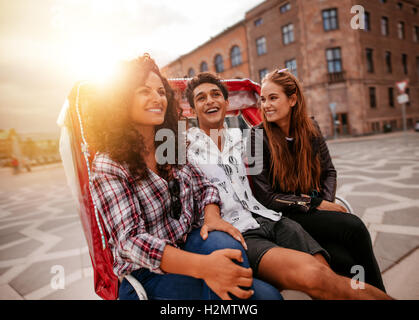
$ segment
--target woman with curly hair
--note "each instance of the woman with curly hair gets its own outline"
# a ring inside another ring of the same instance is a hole
[[[254,193],[258,201],[268,208],[283,213],[283,215],[296,221],[324,248],[328,251],[331,257],[331,266],[334,271],[348,277],[353,277],[352,267],[361,265],[365,272],[365,282],[385,291],[380,271],[374,254],[370,235],[362,220],[355,215],[347,213],[341,205],[334,203],[336,187],[336,173],[325,141],[316,122],[308,117],[303,93],[299,82],[290,72],[283,70],[275,70],[265,76],[262,82],[261,93],[261,110],[263,122],[252,129],[253,146],[257,132],[263,133],[263,146],[254,146],[260,149],[255,156],[263,154],[263,159],[259,159],[264,166],[261,173],[252,177]]]
[[[137,59],[122,64],[117,76],[94,106],[94,112],[88,118],[88,137],[93,147],[98,151],[93,162],[93,200],[104,221],[114,259],[114,273],[120,277],[130,273],[140,281],[150,299],[231,299],[230,294],[237,298],[270,299],[280,299],[281,295],[275,288],[258,280],[254,280],[243,247],[244,241],[239,231],[220,218],[220,200],[217,189],[211,185],[198,169],[188,163],[181,165],[178,160],[178,103],[168,82],[161,74],[155,63],[147,54]],[[171,130],[175,135],[176,163],[164,163],[155,157],[156,150],[164,142],[155,140],[156,131],[163,128]],[[120,299],[138,299],[137,295],[125,278],[120,285],[119,294]]]

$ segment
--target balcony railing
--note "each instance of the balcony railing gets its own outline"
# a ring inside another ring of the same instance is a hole
[[[345,71],[341,71],[341,72],[328,73],[328,83],[336,83],[345,81]]]

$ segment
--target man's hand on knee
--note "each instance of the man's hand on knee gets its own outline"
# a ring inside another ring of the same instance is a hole
[[[215,205],[207,205],[205,208],[205,216],[204,223],[201,229],[200,234],[203,240],[206,240],[208,237],[208,233],[216,230],[225,232],[232,236],[235,239],[241,243],[243,247],[247,250],[247,246],[245,241],[240,231],[232,225],[221,218],[219,211],[219,207]]]

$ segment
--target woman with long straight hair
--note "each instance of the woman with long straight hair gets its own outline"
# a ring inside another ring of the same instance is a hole
[[[252,129],[252,145],[254,145],[256,134],[263,134],[263,146],[256,150],[256,156],[263,154],[263,159],[257,159],[264,164],[260,174],[252,176],[253,191],[256,198],[267,208],[277,211],[299,223],[331,256],[330,264],[334,271],[348,277],[354,277],[354,266],[361,266],[365,272],[365,282],[385,291],[379,267],[375,257],[369,232],[363,222],[355,215],[347,213],[345,208],[334,202],[336,189],[336,173],[325,141],[316,122],[308,116],[306,102],[299,82],[294,75],[284,69],[273,71],[266,75],[262,82],[261,93],[261,110],[263,122]]]
[[[127,273],[133,275],[144,287],[149,299],[229,299],[233,297],[245,299],[282,299],[281,295],[273,286],[253,278],[243,246],[245,242],[239,231],[220,218],[220,198],[217,190],[196,167],[188,163],[180,164],[178,158],[178,115],[179,107],[173,91],[154,62],[147,54],[139,58],[122,64],[114,80],[91,107],[87,119],[88,139],[97,151],[93,163],[93,183],[92,198],[104,222],[114,260],[114,273],[122,279]],[[156,151],[163,142],[155,138],[158,129],[170,129],[175,137],[175,163],[167,163],[156,157]],[[119,299],[139,299],[130,284],[124,277],[119,289]]]

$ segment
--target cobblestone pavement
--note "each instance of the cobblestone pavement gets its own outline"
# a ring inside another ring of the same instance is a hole
[[[100,299],[94,292],[92,267],[85,240],[75,204],[65,178],[64,171],[61,164],[33,168],[31,172],[13,176],[9,170],[1,169],[0,196],[0,299]],[[65,276],[64,289],[53,289],[56,282],[54,277],[58,275],[57,268],[63,271]]]
[[[32,172],[14,175],[6,168],[0,169],[0,299],[99,299],[93,288],[93,275],[90,260],[75,203],[68,188],[61,164],[33,168]],[[355,213],[366,223],[374,242],[374,248],[384,279],[389,294],[399,299],[419,299],[419,133],[410,132],[406,134],[399,133],[363,138],[329,141],[329,146],[338,174],[338,185],[337,194],[349,201]],[[64,289],[57,288],[56,275],[57,270],[63,271],[65,276]],[[286,298],[305,299],[304,295],[286,294]]]
[[[371,234],[377,258],[382,271],[388,270],[397,262],[419,248],[419,135],[414,132],[410,132],[405,135],[401,133],[390,135],[383,135],[375,139],[368,139],[361,141],[351,141],[336,143],[330,142],[329,146],[338,175],[338,183],[337,194],[348,200],[357,215],[365,222]]]

